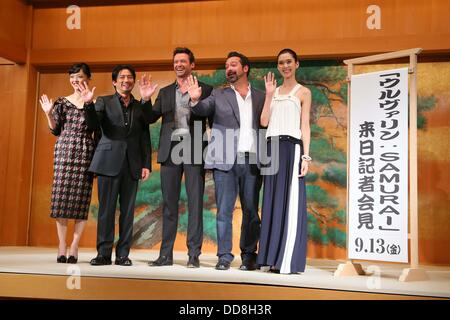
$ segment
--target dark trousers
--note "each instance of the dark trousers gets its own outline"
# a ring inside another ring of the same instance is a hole
[[[217,205],[217,227],[218,257],[231,262],[234,258],[232,251],[232,227],[233,213],[237,196],[239,194],[242,211],[242,221],[240,239],[241,260],[256,260],[256,255],[257,245],[260,234],[260,219],[258,214],[259,196],[262,180],[258,169],[255,164],[249,164],[247,160],[245,164],[239,164],[235,163],[231,170],[228,171],[214,170],[215,193]]]
[[[97,229],[97,248],[98,254],[107,257],[111,257],[114,240],[115,219],[115,215],[117,200],[119,200],[120,209],[119,224],[119,239],[116,248],[116,257],[128,257],[132,241],[135,201],[138,187],[138,181],[131,176],[127,158],[126,156],[120,173],[116,176],[98,176],[98,191],[99,205]]]
[[[179,204],[181,185],[183,172],[185,176],[185,186],[188,202],[188,217],[187,240],[188,256],[200,256],[203,239],[203,199],[205,180],[205,174],[203,165],[182,164],[174,164],[169,157],[161,166],[160,172],[161,178],[161,185],[163,201],[163,224],[162,241],[159,255],[173,257],[173,249],[177,231],[179,212]]]

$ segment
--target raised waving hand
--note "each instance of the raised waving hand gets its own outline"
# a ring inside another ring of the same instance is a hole
[[[145,101],[149,101],[156,90],[158,84],[153,84],[151,80],[151,75],[147,76],[145,73],[138,82],[140,94],[143,100]]]
[[[264,78],[265,85],[266,95],[273,95],[277,86],[277,84],[274,73],[270,72],[268,72],[268,73]]]
[[[81,97],[83,101],[87,104],[91,103],[93,101],[94,93],[96,87],[93,87],[92,90],[91,90],[86,82],[84,82],[76,85]]]
[[[198,85],[198,81],[197,78],[192,75],[191,74],[188,78],[188,93],[192,102],[196,102],[199,101],[202,93],[202,88]]]
[[[49,100],[46,94],[43,94],[40,99],[39,101],[42,109],[47,115],[51,114],[51,113],[53,109],[53,100],[51,99]]]

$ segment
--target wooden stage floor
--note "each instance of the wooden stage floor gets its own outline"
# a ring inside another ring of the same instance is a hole
[[[238,270],[240,263],[239,257],[234,261],[230,270],[220,271],[214,269],[217,259],[213,254],[204,254],[200,257],[201,267],[197,269],[186,268],[187,257],[185,253],[175,252],[174,257],[174,265],[166,267],[148,267],[147,262],[157,258],[159,252],[152,250],[132,250],[130,257],[134,263],[133,267],[111,266],[90,266],[88,261],[95,256],[95,249],[80,249],[78,265],[56,264],[56,248],[20,247],[0,247],[0,297],[9,298],[68,299],[128,299],[139,300],[143,299],[164,300],[256,300],[361,299],[421,299],[450,298],[450,267],[425,266],[431,280],[405,283],[397,281],[405,265],[365,262],[361,263],[369,275],[353,277],[334,277],[333,273],[341,261],[308,259],[306,271],[301,274],[282,275],[270,273],[265,270],[249,271]]]

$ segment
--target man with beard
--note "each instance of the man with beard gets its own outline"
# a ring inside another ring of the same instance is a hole
[[[189,92],[193,113],[202,116],[214,115],[211,139],[208,148],[205,163],[205,169],[213,169],[217,207],[217,225],[218,257],[217,270],[228,270],[234,258],[232,251],[232,222],[235,203],[238,193],[240,199],[243,216],[242,220],[240,240],[241,257],[242,261],[241,270],[256,270],[256,253],[260,230],[260,220],[258,214],[259,193],[262,180],[257,164],[258,160],[258,131],[260,127],[260,117],[264,103],[265,93],[251,87],[248,78],[250,67],[248,58],[239,52],[229,52],[225,65],[227,81],[231,86],[214,90],[208,98],[201,100],[202,90],[194,76],[189,78]]]
[[[149,177],[151,166],[151,145],[148,121],[144,117],[144,109],[151,108],[150,99],[156,88],[145,74],[139,83],[139,89],[142,101],[136,100],[131,93],[135,84],[136,72],[130,65],[117,65],[112,72],[112,82],[116,92],[112,95],[98,97],[94,105],[93,99],[95,87],[91,90],[86,84],[80,84],[79,89],[85,105],[85,114],[87,123],[89,127],[101,129],[102,135],[94,154],[89,170],[98,176],[98,191],[99,203],[97,233],[97,249],[98,255],[89,262],[92,266],[110,265],[114,241],[114,230],[116,206],[118,198],[120,206],[119,227],[119,238],[117,243],[115,265],[131,266],[132,262],[128,257],[132,242],[133,231],[134,209],[139,179],[145,180]]]
[[[176,48],[173,53],[173,65],[176,76],[175,82],[161,89],[151,112],[148,116],[151,123],[156,122],[162,115],[158,155],[157,161],[161,164],[160,176],[163,201],[163,221],[162,242],[158,259],[149,263],[150,266],[167,266],[173,264],[173,248],[177,232],[181,184],[183,173],[185,177],[185,184],[188,201],[188,223],[187,234],[188,260],[187,267],[197,269],[200,265],[199,260],[203,239],[203,199],[205,179],[205,174],[203,166],[203,150],[206,145],[202,138],[206,128],[206,118],[192,114],[189,105],[188,83],[187,79],[195,66],[195,59],[193,53],[187,48]],[[200,82],[202,90],[202,99],[210,95],[213,88]],[[194,126],[198,126],[198,133],[194,134]]]

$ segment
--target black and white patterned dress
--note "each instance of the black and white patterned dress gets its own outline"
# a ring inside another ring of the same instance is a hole
[[[54,174],[51,198],[51,212],[50,216],[53,218],[62,218],[87,220],[91,198],[93,179],[93,174],[88,171],[95,147],[93,132],[87,126],[83,110],[79,109],[66,98],[58,98],[54,104],[53,115],[56,125],[55,129],[51,130],[54,135],[58,136],[55,146],[54,153]]]

